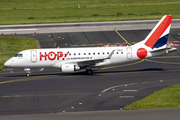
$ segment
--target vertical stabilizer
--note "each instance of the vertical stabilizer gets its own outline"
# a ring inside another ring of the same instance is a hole
[[[152,49],[154,48],[158,48],[163,46],[167,44],[167,42],[169,34],[171,23],[172,19],[172,15],[165,15],[167,16],[163,16],[162,18],[150,33],[145,39],[145,43],[144,43],[147,47],[151,47]]]
[[[170,30],[170,29],[172,18],[174,16],[170,15],[166,15],[162,17],[162,18],[153,29],[145,39],[136,45],[142,45],[150,48],[152,49],[156,48],[154,49],[166,46]]]

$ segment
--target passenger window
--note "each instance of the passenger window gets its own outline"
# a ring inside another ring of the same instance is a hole
[[[123,52],[120,53],[123,54]]]
[[[95,53],[92,54],[95,55]]]
[[[69,56],[71,56],[71,53],[69,53]]]
[[[90,53],[89,54],[90,56]]]
[[[97,54],[100,55],[100,53]]]
[[[103,54],[104,56],[104,51]]]
[[[118,52],[117,53],[118,55]]]
[[[79,54],[80,56],[80,53]]]
[[[76,55],[76,53],[73,54]]]
[[[83,54],[86,55],[86,53]]]

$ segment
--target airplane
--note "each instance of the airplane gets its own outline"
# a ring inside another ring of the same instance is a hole
[[[152,57],[157,56],[175,51],[176,51],[177,48],[172,47],[168,45],[167,46],[167,42],[170,30],[171,23],[173,15],[166,15],[161,18],[161,19],[148,35],[145,39],[133,45],[129,46],[123,45],[107,47],[106,46],[100,47],[90,47],[68,48],[60,48],[38,49],[32,49],[24,50],[20,52],[5,62],[4,65],[5,67],[18,68],[24,68],[25,73],[26,71],[26,76],[30,76],[31,74],[30,68],[56,68],[60,69],[62,73],[72,73],[79,70],[84,69],[86,69],[86,73],[91,76],[93,73],[92,69],[95,68],[99,67],[103,67],[112,65],[125,64],[130,62],[134,62],[139,60]]]

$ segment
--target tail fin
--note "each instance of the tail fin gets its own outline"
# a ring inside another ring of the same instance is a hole
[[[163,47],[161,46],[166,46],[170,30],[171,23],[172,19],[172,15],[166,15],[162,17],[162,18],[153,29],[145,39],[141,42],[140,43],[142,46],[142,42],[146,47],[149,47],[153,49],[156,48]]]
[[[147,47],[151,47],[152,49],[154,48],[158,48],[163,46],[167,44],[167,42],[169,34],[171,23],[172,19],[172,15],[166,15],[162,17],[162,18],[154,28],[145,39],[145,43],[144,43]]]

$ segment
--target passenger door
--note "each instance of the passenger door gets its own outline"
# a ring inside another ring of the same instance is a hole
[[[37,60],[37,51],[36,50],[32,50],[31,53],[31,60],[32,62],[36,62]]]
[[[127,47],[126,49],[127,53],[127,59],[131,59],[132,57],[132,48],[131,47]]]

